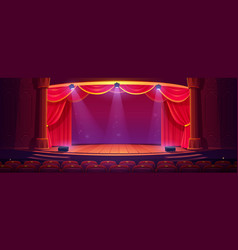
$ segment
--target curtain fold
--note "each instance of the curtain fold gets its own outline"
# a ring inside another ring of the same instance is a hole
[[[155,87],[148,92],[146,94],[147,97],[156,102],[160,102],[160,103],[166,100],[166,99],[159,90],[155,89],[157,88]]]
[[[100,95],[100,94],[104,94],[110,91],[114,86],[115,85],[83,85],[85,86],[81,85],[83,86],[79,86],[80,89],[89,94]]]
[[[163,96],[167,99],[173,102],[182,102],[186,100],[189,97],[190,93],[188,88],[171,87],[165,86],[161,86],[161,87],[160,91]]]
[[[186,148],[188,147],[188,143],[190,135],[190,113],[189,102],[189,98],[187,98],[184,102],[176,103],[169,100],[166,101],[168,106],[169,112],[167,113],[170,113],[176,123],[182,126],[183,126],[183,134],[181,140],[181,147]]]
[[[72,137],[72,131],[71,126],[72,114],[71,116],[72,110],[72,104],[66,100],[56,103],[48,103],[48,133],[49,147],[56,146],[62,146],[71,145]]]
[[[165,145],[176,146],[180,146],[186,148],[188,147],[188,142],[190,135],[190,123],[189,92],[188,88],[161,86],[161,89],[157,90],[155,85],[120,85],[120,88],[127,93],[135,95],[146,94],[148,98],[156,102],[162,102],[161,124],[162,132],[161,142]],[[98,95],[106,93],[113,89],[114,85],[87,85],[77,86],[73,89],[70,89],[69,86],[57,87],[52,87],[48,89],[48,138],[50,147],[64,145],[71,143],[71,116],[72,108],[71,103],[83,100],[85,98],[90,94]]]
[[[120,88],[124,91],[130,94],[137,95],[145,94],[146,93],[150,91],[154,88],[154,85],[120,85]]]

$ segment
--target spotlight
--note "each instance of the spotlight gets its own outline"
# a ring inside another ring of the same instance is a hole
[[[59,148],[58,146],[58,151],[61,152],[68,152],[69,148],[70,147],[64,146],[60,146]]]
[[[158,90],[161,89],[161,85],[157,84],[159,85],[156,85],[156,89]]]
[[[175,152],[176,148],[172,146],[168,147],[169,146],[165,147],[165,151],[168,152]]]
[[[70,84],[69,87],[72,91],[75,87],[74,84]]]
[[[115,85],[114,83],[115,88],[119,88],[120,84],[116,82]]]

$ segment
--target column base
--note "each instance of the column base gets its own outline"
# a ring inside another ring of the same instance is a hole
[[[188,150],[200,150],[202,149],[201,144],[201,139],[199,138],[189,138],[189,145]]]
[[[38,149],[48,149],[49,147],[48,138],[36,138],[35,148]]]

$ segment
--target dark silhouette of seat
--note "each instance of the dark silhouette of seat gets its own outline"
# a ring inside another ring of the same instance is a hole
[[[62,168],[62,172],[69,173],[83,173],[84,171],[83,167],[82,167],[79,165],[73,164],[69,165],[71,164],[67,164]]]
[[[50,173],[55,172],[59,172],[60,170],[59,166],[52,164],[50,165],[43,165],[39,168],[39,172]]]
[[[61,166],[63,169],[65,165],[78,165],[80,164],[76,161],[64,161],[61,165]]]
[[[110,173],[128,173],[130,172],[130,168],[126,165],[114,165],[110,167],[109,170]]]
[[[226,172],[236,172],[237,174],[237,165],[228,165],[230,166],[226,167],[225,171],[226,169]]]
[[[205,167],[206,166],[212,165],[212,162],[211,161],[207,161],[203,160],[205,161],[198,161],[194,164],[200,167],[201,168]]]
[[[37,172],[37,167],[33,165],[27,165],[23,164],[25,165],[21,165],[16,168],[16,171],[19,172]]]
[[[111,168],[109,167],[114,166],[118,164],[114,161],[101,161],[100,165],[102,165],[108,168]]]
[[[153,167],[149,164],[140,164],[135,166],[134,166],[132,170],[133,173],[150,173],[154,172],[154,167]]]
[[[201,172],[201,168],[197,165],[182,165],[180,168],[180,172],[185,173],[193,173],[197,172],[195,173]]]
[[[60,167],[60,163],[58,161],[52,160],[47,161],[43,162],[43,165],[55,165],[59,167]]]
[[[7,173],[11,172],[14,172],[14,168],[10,166],[6,165],[0,165],[0,170],[1,174],[3,172],[9,172]]]
[[[152,161],[147,160],[145,161],[141,161],[136,165],[149,165],[153,167],[154,169],[155,167],[155,163]]]
[[[155,171],[157,173],[174,173],[178,172],[178,168],[176,166],[170,165],[164,165],[162,164],[158,166]]]
[[[85,168],[84,169],[85,171],[87,167],[91,165],[98,165],[96,161],[82,161],[81,163],[81,167]]]
[[[181,160],[183,161],[178,161],[176,165],[178,167],[180,167],[186,165],[193,165],[193,162],[186,160]]]
[[[19,161],[13,161],[12,160],[5,162],[4,166],[5,165],[10,166],[16,169],[20,164],[21,166],[21,162]]]
[[[231,163],[230,161],[217,161],[216,160],[215,165],[218,165],[223,167],[227,167],[232,164]]]
[[[224,167],[223,167],[219,165],[211,165],[203,167],[203,172],[212,173],[219,172],[223,172]]]
[[[160,161],[157,163],[157,167],[161,165],[170,165],[175,166],[174,162],[172,161]]]
[[[118,164],[121,165],[125,165],[129,167],[131,169],[136,165],[135,161],[122,161]]]
[[[107,172],[107,168],[105,166],[101,165],[90,165],[86,167],[86,173],[105,173]]]

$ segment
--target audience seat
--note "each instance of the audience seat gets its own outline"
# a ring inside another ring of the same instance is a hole
[[[5,162],[5,165],[10,166],[14,168],[18,167],[20,164],[21,166],[21,162],[19,161],[9,161]]]
[[[129,167],[131,169],[136,165],[135,161],[122,161],[118,164],[121,165],[125,165]]]
[[[82,166],[85,170],[87,167],[87,166],[94,165],[98,165],[96,161],[82,161],[81,164],[81,168]]]
[[[193,162],[186,160],[181,160],[183,161],[178,161],[176,165],[177,167],[181,167],[183,165],[193,165]]]
[[[82,167],[79,165],[73,164],[69,165],[71,164],[67,164],[62,168],[62,172],[73,173],[82,173],[84,172],[83,167]]]
[[[108,168],[111,168],[109,167],[114,166],[118,164],[114,161],[101,161],[100,165],[102,165]]]
[[[60,167],[60,163],[57,161],[53,160],[51,161],[52,160],[43,162],[43,165],[55,165],[59,167]]]
[[[42,164],[38,161],[26,161],[25,160],[24,165],[32,165],[35,166],[38,170],[39,168],[41,165]]]
[[[105,166],[101,165],[90,165],[86,167],[86,172],[89,173],[101,173],[105,172],[103,173],[107,172],[107,168]]]
[[[216,160],[215,165],[218,165],[223,167],[227,167],[232,164],[231,163],[230,161],[217,161]]]
[[[157,167],[160,165],[170,165],[175,166],[174,162],[172,161],[160,161],[157,163]]]
[[[218,165],[209,165],[211,166],[206,166],[202,168],[203,172],[212,172],[210,173],[215,172],[223,172],[223,168],[224,169],[222,166]]]
[[[141,161],[136,165],[149,165],[153,167],[154,169],[155,167],[155,163],[152,161],[147,160],[145,161]]]
[[[13,172],[14,170],[14,168],[8,165],[0,165],[0,170],[1,174],[3,172]]]
[[[160,164],[162,165],[160,165],[156,168],[155,172],[160,173],[165,173],[174,172],[178,172],[178,170],[176,166],[170,165]]]
[[[230,166],[226,167],[225,171],[228,172],[237,172],[237,165],[228,165]]]
[[[212,165],[212,162],[210,161],[198,161],[194,164],[200,167],[201,168],[202,168],[206,166]]]
[[[59,172],[60,170],[59,166],[52,164],[50,165],[43,165],[39,168],[39,172],[49,172],[47,173],[54,172]]]
[[[37,172],[37,170],[36,166],[32,165],[27,165],[23,164],[25,165],[21,165],[16,168],[16,171],[19,172]]]
[[[185,173],[186,173],[201,172],[201,168],[197,165],[182,165],[180,168],[180,172]]]
[[[78,165],[80,164],[76,161],[64,161],[61,165],[61,166],[63,169],[65,165]]]
[[[135,166],[134,166],[132,170],[133,173],[150,173],[154,172],[154,167],[148,164],[139,164]]]
[[[109,168],[109,172],[114,173],[126,173],[130,172],[130,168],[126,165],[114,165]]]

